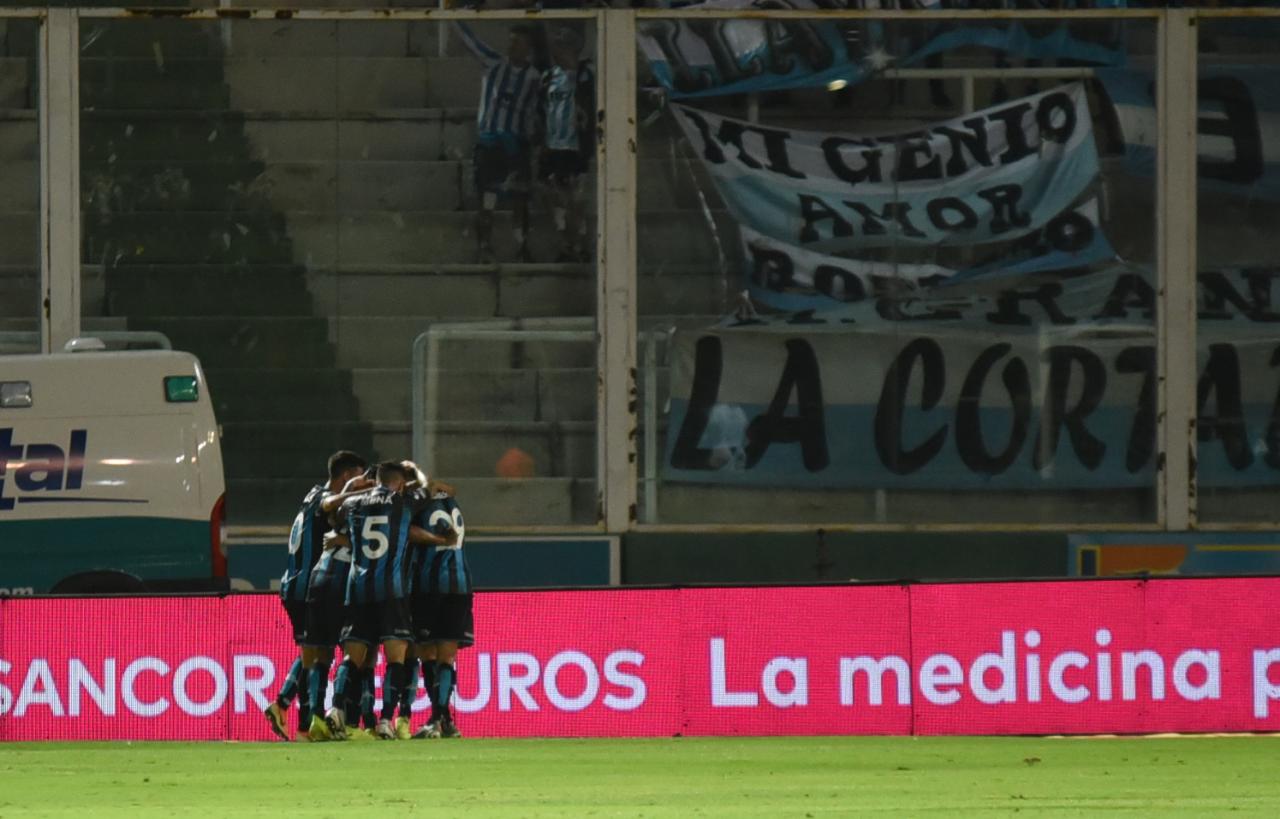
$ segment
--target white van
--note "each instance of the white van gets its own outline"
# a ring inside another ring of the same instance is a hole
[[[70,594],[210,590],[226,588],[224,476],[218,429],[203,370],[194,355],[170,351],[100,352],[102,345],[89,343],[90,352],[0,356],[0,595],[55,593]]]

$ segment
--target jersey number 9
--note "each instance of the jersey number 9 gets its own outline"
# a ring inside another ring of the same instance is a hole
[[[362,553],[370,560],[377,560],[381,558],[388,552],[389,546],[388,534],[374,527],[387,527],[389,523],[389,517],[384,515],[365,517],[361,532],[362,546]],[[370,548],[373,543],[375,548]]]

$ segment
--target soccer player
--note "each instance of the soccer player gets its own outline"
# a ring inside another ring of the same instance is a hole
[[[463,551],[465,532],[463,516],[455,498],[438,491],[432,495],[430,504],[413,519],[422,528],[442,539],[452,534],[453,542],[422,549],[414,572],[413,617],[425,688],[431,698],[432,712],[428,723],[412,736],[416,738],[462,737],[448,707],[456,682],[455,660],[458,650],[474,644],[471,573]]]
[[[335,694],[334,705],[344,710],[344,724],[342,733],[336,735],[323,717],[323,701],[335,647],[339,645],[345,618],[345,598],[351,562],[351,541],[345,533],[332,531],[325,537],[325,551],[313,571],[308,597],[307,647],[315,651],[317,656],[309,675],[309,702],[312,716],[308,734],[311,741],[372,739],[376,719],[366,716],[367,731],[359,729],[363,710],[372,711],[373,695],[373,656],[368,657],[363,667],[357,669],[355,679],[350,685],[359,689],[360,697],[347,700]]]
[[[308,677],[308,702],[311,720],[307,734],[311,741],[326,741],[334,738],[322,716],[324,712],[324,698],[335,648],[339,643],[343,623],[346,586],[351,563],[350,541],[332,531],[326,539],[324,551],[312,571],[308,589],[308,615],[304,650],[309,649],[315,656]]]
[[[544,116],[544,152],[540,166],[541,175],[550,189],[555,223],[560,239],[558,262],[587,262],[586,232],[587,224],[581,180],[587,169],[590,152],[594,146],[593,115],[596,108],[594,72],[589,60],[580,59],[581,39],[571,27],[557,29],[551,44],[552,65],[541,77],[541,105]]]
[[[360,696],[359,672],[381,641],[387,663],[382,712],[374,733],[381,739],[396,739],[391,721],[408,681],[404,661],[413,630],[409,608],[411,544],[447,545],[455,540],[449,535],[432,535],[411,522],[419,510],[401,491],[406,482],[404,468],[398,462],[383,462],[376,469],[376,486],[371,492],[345,500],[338,513],[351,542],[352,562],[346,590],[344,623],[341,636],[345,657],[335,680],[335,703],[326,718],[332,734],[345,735],[346,715],[336,702],[348,702]]]
[[[281,583],[281,600],[291,624],[294,642],[299,646],[299,655],[292,665],[278,696],[264,711],[272,731],[287,742],[286,714],[294,698],[301,692],[298,720],[299,734],[307,731],[311,718],[306,692],[308,688],[308,672],[316,658],[304,647],[307,619],[307,598],[310,575],[323,550],[323,538],[328,528],[328,515],[334,511],[349,483],[359,478],[366,467],[365,459],[355,453],[345,450],[334,453],[328,460],[328,483],[313,487],[307,494],[291,528],[288,544],[288,562]]]
[[[528,185],[530,173],[530,149],[538,129],[537,114],[540,78],[534,63],[534,33],[531,26],[520,24],[511,26],[506,54],[502,55],[477,38],[465,24],[457,23],[462,41],[483,64],[484,72],[477,116],[477,135],[473,159],[474,183],[481,200],[476,222],[478,256],[482,262],[495,261],[492,245],[492,227],[499,194],[508,194],[516,212],[515,236],[521,262],[532,261],[528,249]]]

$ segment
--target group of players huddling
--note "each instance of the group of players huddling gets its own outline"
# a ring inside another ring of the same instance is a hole
[[[429,479],[411,462],[383,462],[370,469],[358,454],[341,450],[328,458],[328,484],[314,486],[306,496],[290,531],[287,568],[282,579],[281,596],[299,652],[276,699],[264,711],[273,732],[287,741],[286,715],[295,696],[299,701],[298,736],[311,741],[461,737],[448,706],[456,681],[454,662],[458,649],[474,644],[470,572],[462,548],[466,528],[451,486]],[[412,706],[418,695],[418,671],[431,704],[431,718],[415,733],[411,728]],[[386,659],[381,713],[374,713],[374,667],[379,643]],[[324,701],[335,650],[340,645],[343,656],[335,676],[332,707],[325,713]]]

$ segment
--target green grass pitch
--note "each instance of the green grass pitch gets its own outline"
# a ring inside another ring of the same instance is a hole
[[[335,743],[323,745],[177,743],[13,744],[0,746],[0,817],[53,816],[129,816],[342,817],[379,815],[472,816],[818,817],[868,815],[1092,815],[1108,811],[1127,815],[1280,816],[1280,739],[1272,737],[1185,738],[1153,739],[914,738],[792,738],[613,740],[487,740]]]

